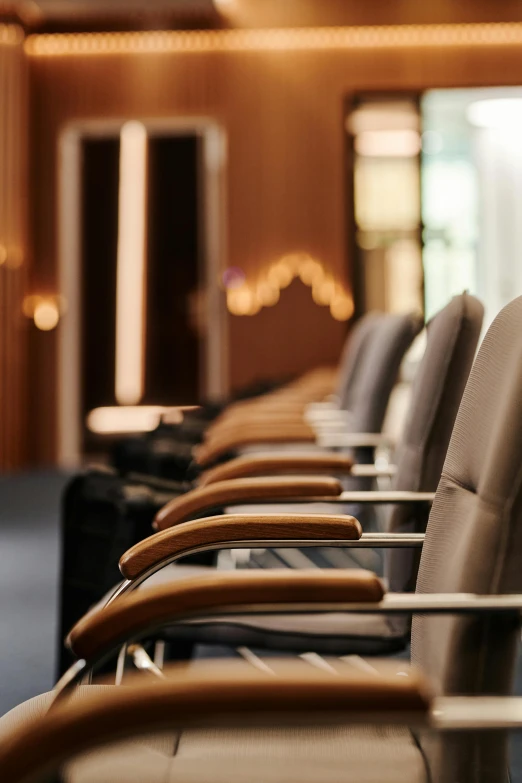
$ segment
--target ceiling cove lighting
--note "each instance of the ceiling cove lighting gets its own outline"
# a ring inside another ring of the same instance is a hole
[[[470,104],[467,109],[466,115],[469,123],[474,126],[482,128],[509,130],[522,130],[522,97],[518,98],[502,98],[481,100]]]
[[[29,36],[24,43],[26,53],[31,56],[89,55],[139,53],[273,50],[336,49],[415,48],[426,47],[522,45],[522,23],[506,23],[453,24],[433,25],[401,25],[329,28],[251,29],[210,31],[155,31],[114,33],[42,34]]]
[[[120,136],[117,264],[116,317],[115,398],[121,405],[135,405],[142,399],[144,386],[145,318],[147,188],[147,130],[141,122],[131,121],[123,125]]]

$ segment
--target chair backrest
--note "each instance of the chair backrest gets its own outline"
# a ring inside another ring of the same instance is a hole
[[[406,352],[416,336],[423,329],[423,321],[420,315],[412,313],[399,315],[391,314],[381,315],[373,319],[370,330],[370,335],[365,342],[361,357],[357,363],[357,370],[349,387],[349,391],[344,400],[344,405],[351,415],[347,430],[353,432],[380,432],[382,427],[389,398],[399,372],[400,366]]]
[[[356,379],[358,370],[364,355],[364,351],[367,349],[374,331],[383,315],[381,312],[373,311],[362,316],[354,325],[345,341],[339,365],[339,374],[335,396],[341,409],[346,409],[350,399],[351,389]]]
[[[427,338],[425,351],[413,383],[408,414],[401,441],[397,451],[397,470],[392,483],[393,490],[435,491],[439,481],[458,410],[474,359],[480,335],[484,311],[482,304],[473,296],[463,294],[456,297],[429,321],[426,328]],[[412,550],[390,550],[386,560],[390,589],[401,592],[414,589],[418,560]],[[393,506],[388,515],[386,528],[392,532],[425,532],[429,514],[427,507]]]
[[[428,524],[417,581],[417,593],[470,592],[480,594],[522,593],[522,297],[518,297],[501,311],[486,334],[471,372],[460,406]],[[506,617],[421,616],[412,619],[412,658],[430,677],[440,694],[505,694],[511,691],[519,625]],[[505,745],[501,738],[483,735],[475,740],[462,738],[450,746],[442,740],[425,746],[436,780],[483,781],[503,781]]]

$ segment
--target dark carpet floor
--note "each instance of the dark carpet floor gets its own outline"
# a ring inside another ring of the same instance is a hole
[[[57,583],[59,542],[58,537],[60,496],[67,478],[51,471],[36,474],[0,478],[0,715],[21,702],[52,687],[55,670]]]
[[[50,689],[54,683],[57,628],[56,617],[58,577],[60,497],[68,477],[52,471],[14,477],[0,477],[0,715],[28,698]],[[511,783],[522,783],[522,733],[512,738]],[[516,692],[522,695],[522,658],[519,658]]]

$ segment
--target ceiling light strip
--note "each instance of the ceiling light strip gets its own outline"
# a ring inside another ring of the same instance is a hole
[[[358,27],[258,29],[191,31],[159,31],[108,33],[50,34],[32,35],[25,40],[26,53],[32,56],[79,55],[141,53],[221,51],[289,50],[314,49],[318,50],[356,48],[410,48],[423,47],[521,45],[522,41],[522,22],[503,23],[374,26]]]

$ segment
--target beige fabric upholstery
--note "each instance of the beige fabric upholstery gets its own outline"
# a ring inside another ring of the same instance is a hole
[[[340,361],[338,381],[335,395],[340,408],[347,409],[350,404],[352,390],[361,365],[364,360],[364,354],[368,349],[374,334],[379,325],[380,320],[385,317],[383,313],[375,311],[363,315],[355,324],[345,342]]]
[[[296,779],[301,783],[406,783],[428,783],[422,757],[408,731],[395,727],[349,726],[337,728],[316,728],[290,729],[190,731],[182,734],[176,756],[170,758],[142,745],[126,743],[107,751],[90,754],[69,767],[66,783],[167,783],[295,783]]]
[[[522,593],[521,555],[522,551],[522,296],[501,311],[486,334],[469,378],[456,421],[428,526],[420,565],[417,592],[470,592],[481,594]],[[417,616],[412,623],[412,659],[425,671],[441,694],[509,694],[512,686],[516,648],[519,632],[518,623],[501,618],[427,617]],[[439,743],[426,747],[433,768],[442,780],[499,782],[507,765],[504,740],[483,737],[461,741],[458,752]]]
[[[205,644],[240,645],[261,649],[265,648],[298,653],[314,651],[324,655],[341,655],[349,653],[369,656],[390,654],[404,649],[404,637],[401,631],[397,632],[389,618],[382,615],[355,615],[347,613],[326,613],[311,615],[288,615],[230,618],[216,619],[172,627],[165,632],[168,640],[186,639]]]
[[[427,783],[424,761],[412,737],[404,728],[357,725],[337,727],[306,727],[298,729],[280,728],[231,730],[227,729],[200,730],[158,735],[129,742],[123,742],[84,755],[68,766],[65,776],[66,783],[268,783],[343,783]],[[0,742],[7,731],[20,723],[43,712],[49,705],[51,694],[45,694],[25,703],[0,720]],[[76,691],[73,698],[80,698],[87,688],[112,686],[85,686]]]

